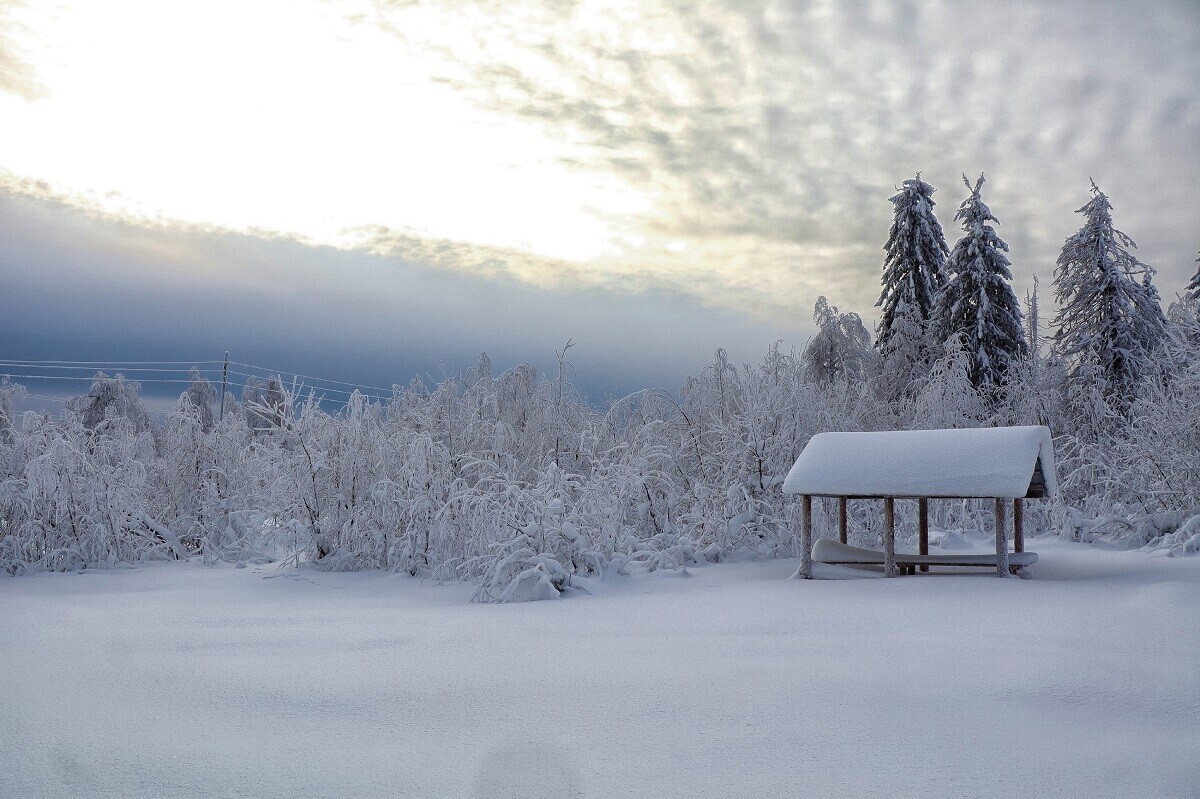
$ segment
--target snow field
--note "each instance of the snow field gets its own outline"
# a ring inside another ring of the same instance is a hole
[[[920,575],[890,580],[792,581],[795,560],[733,563],[600,582],[558,601],[486,606],[467,604],[473,584],[438,585],[379,573],[321,573],[160,563],[137,568],[0,579],[0,658],[7,688],[0,709],[0,797],[333,797],[960,796],[1188,797],[1200,784],[1200,558],[1170,559],[1037,539],[1034,580],[1000,580],[983,572]]]

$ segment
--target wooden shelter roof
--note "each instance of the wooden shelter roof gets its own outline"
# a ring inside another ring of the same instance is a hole
[[[782,489],[785,493],[821,496],[874,497],[1010,498],[1054,496],[1057,490],[1053,450],[1049,428],[1042,426],[871,432],[834,432],[817,434],[811,439],[787,475]]]

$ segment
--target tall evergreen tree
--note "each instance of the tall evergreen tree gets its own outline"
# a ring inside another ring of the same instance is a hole
[[[964,174],[963,181],[971,193],[961,204],[955,216],[961,222],[965,235],[957,241],[946,264],[947,282],[940,296],[937,317],[939,336],[943,341],[957,335],[967,361],[967,373],[972,384],[976,389],[999,386],[1013,363],[1026,357],[1028,352],[1019,304],[1009,282],[1012,278],[1009,261],[1004,254],[1009,248],[990,223],[1000,223],[980,197],[985,178],[981,174],[973,187]]]
[[[897,320],[902,308],[913,317],[906,322],[915,322],[919,328],[926,326],[933,315],[937,296],[945,282],[945,258],[949,251],[941,226],[934,214],[933,187],[921,180],[919,172],[914,179],[904,181],[899,192],[890,199],[894,207],[894,217],[887,243],[881,295],[876,305],[882,308],[877,333],[876,345],[885,355],[900,344],[892,341],[898,330]]]
[[[1165,336],[1166,321],[1151,281],[1154,271],[1128,251],[1137,246],[1128,236],[1113,227],[1109,198],[1092,181],[1092,200],[1076,211],[1085,215],[1085,224],[1076,234],[1066,240],[1055,270],[1055,291],[1060,309],[1055,321],[1058,328],[1053,347],[1056,354],[1074,362],[1074,374],[1096,368],[1105,382],[1107,395],[1121,402],[1129,400],[1136,385],[1149,369],[1149,356]]]
[[[1200,267],[1198,267],[1195,275],[1193,276],[1186,289],[1186,295],[1191,299],[1200,300]],[[1198,264],[1200,264],[1200,256],[1196,259]]]

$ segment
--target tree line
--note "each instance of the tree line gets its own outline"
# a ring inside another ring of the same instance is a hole
[[[955,215],[964,232],[951,250],[934,213],[933,188],[917,175],[891,199],[896,211],[887,245],[876,345],[885,362],[887,390],[894,396],[909,390],[927,371],[931,363],[951,349],[961,349],[972,386],[985,397],[1016,377],[1015,366],[1037,355],[1040,347],[1036,298],[1031,298],[1032,327],[1027,328],[1021,307],[1011,287],[1012,275],[1007,246],[993,225],[1000,223],[982,199],[983,175],[973,185],[963,176],[969,193]],[[1058,305],[1049,355],[1069,366],[1072,378],[1098,379],[1103,396],[1117,408],[1126,407],[1150,372],[1164,364],[1156,362],[1157,351],[1168,339],[1168,323],[1152,279],[1156,271],[1133,256],[1134,242],[1113,225],[1112,207],[1106,195],[1092,182],[1090,200],[1078,211],[1086,219],[1082,228],[1065,242],[1054,271],[1054,290]],[[1186,314],[1197,300],[1197,278],[1193,278],[1179,311]]]
[[[471,369],[431,387],[417,379],[378,402],[356,393],[337,412],[325,409],[317,392],[275,377],[247,385],[240,399],[219,394],[198,371],[172,411],[159,423],[144,408],[136,381],[98,373],[86,395],[70,400],[61,416],[13,411],[25,388],[0,382],[0,563],[11,574],[180,558],[241,565],[268,562],[313,569],[380,569],[441,579],[473,579],[480,602],[556,597],[580,576],[625,574],[735,558],[796,555],[796,509],[778,488],[809,437],[818,432],[1048,423],[1056,437],[1062,497],[1029,508],[1029,529],[1084,540],[1100,536],[1184,554],[1200,549],[1200,271],[1165,315],[1152,283],[1153,270],[1132,256],[1133,243],[1113,227],[1110,203],[1094,184],[1080,231],[1066,240],[1055,271],[1056,329],[1044,348],[1036,290],[1022,308],[1011,288],[1011,267],[978,178],[955,215],[964,233],[951,249],[934,214],[933,189],[917,175],[892,196],[894,219],[886,240],[879,325],[873,337],[859,318],[818,299],[813,313],[818,331],[801,350],[772,346],[758,364],[732,364],[724,351],[676,391],[644,390],[597,408],[570,383],[566,346],[549,376],[525,364],[496,376],[486,355]],[[992,516],[980,502],[946,500],[930,508],[934,528],[986,532]],[[851,541],[872,547],[880,535],[879,513],[860,502],[850,518]],[[915,517],[901,505],[899,538],[915,535]],[[817,501],[818,524],[832,524],[836,508]]]

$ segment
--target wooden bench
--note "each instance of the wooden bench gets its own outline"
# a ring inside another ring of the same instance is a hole
[[[927,555],[895,552],[896,567],[908,574],[915,574],[917,566],[941,566],[997,568],[997,555],[992,553],[963,553]],[[812,551],[812,560],[826,564],[854,566],[863,565],[884,566],[884,552],[850,546],[829,538],[822,538],[815,542]],[[1009,572],[1015,574],[1021,569],[1037,562],[1038,554],[1030,552],[1009,552],[1008,557]]]

